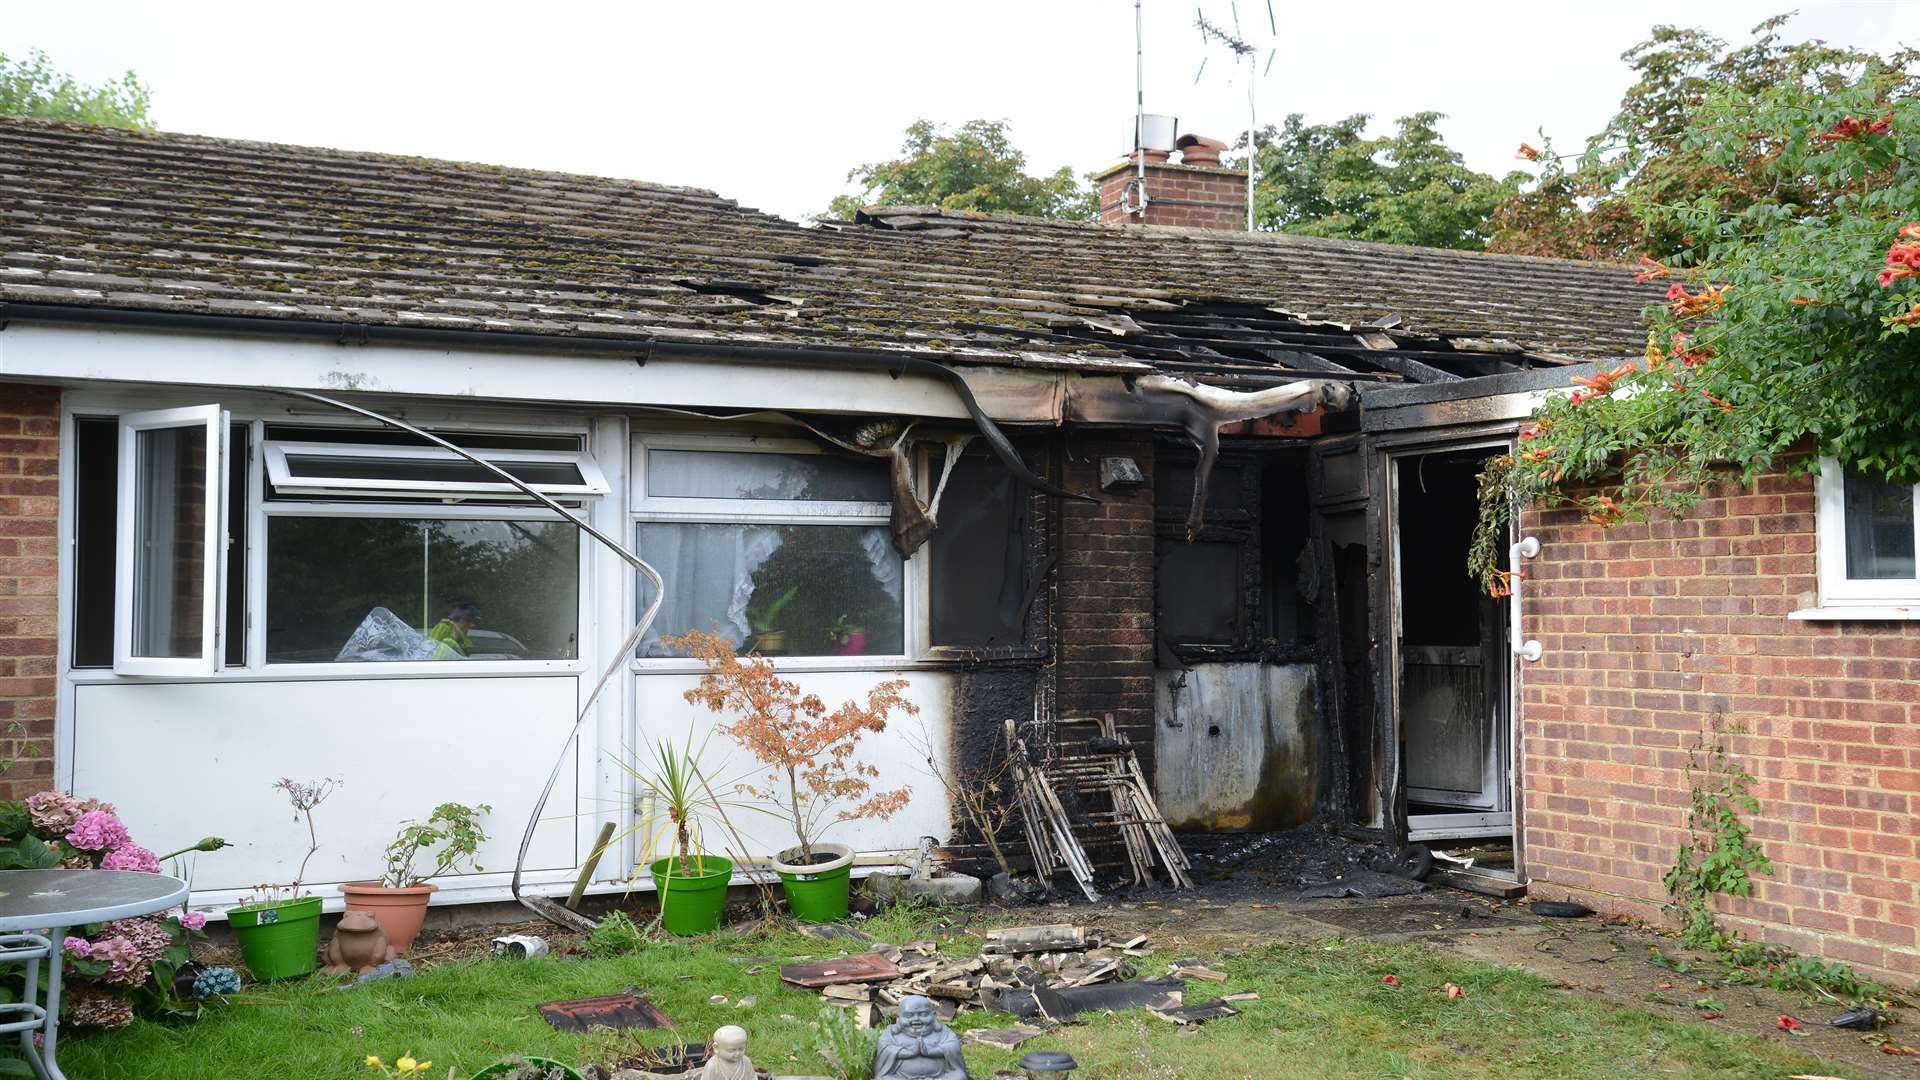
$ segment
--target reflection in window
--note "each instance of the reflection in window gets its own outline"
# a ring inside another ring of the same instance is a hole
[[[1914,579],[1916,570],[1914,486],[1888,483],[1849,469],[1844,474],[1846,577],[1857,580]]]
[[[206,525],[209,512],[206,427],[197,426],[142,429],[134,433],[136,481],[132,582],[132,655],[138,657],[197,657],[202,653],[205,630]]]
[[[669,583],[665,604],[640,648],[642,657],[677,656],[660,638],[696,629],[719,633],[743,648],[769,656],[898,655],[904,653],[903,564],[884,527],[762,524],[706,524],[647,522],[638,525],[638,551]],[[643,582],[642,605],[652,601],[651,589]]]
[[[889,497],[886,465],[875,459],[853,459],[817,454],[766,453],[656,449],[647,452],[647,489],[650,496],[751,500],[793,500],[886,503]]]
[[[530,520],[453,520],[275,516],[268,521],[266,659],[271,663],[453,659],[571,659],[577,656],[579,538],[572,525]]]

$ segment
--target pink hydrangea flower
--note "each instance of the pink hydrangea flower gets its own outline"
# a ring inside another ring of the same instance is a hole
[[[37,830],[63,836],[85,811],[79,800],[63,792],[57,791],[42,791],[29,796],[25,801],[33,827]]]
[[[175,917],[184,930],[197,931],[204,929],[207,922],[207,915],[203,912],[189,911]]]
[[[134,941],[123,937],[108,937],[93,943],[90,952],[91,959],[108,963],[108,970],[102,977],[104,981],[130,987],[142,984],[150,972],[151,962],[142,956]]]
[[[113,851],[132,842],[126,826],[112,813],[104,810],[90,810],[80,816],[66,837],[67,842],[75,848],[94,851]]]
[[[63,946],[67,953],[75,957],[86,958],[91,954],[92,946],[88,940],[82,937],[74,936],[69,936],[64,939]]]
[[[100,864],[100,869],[131,871],[159,874],[161,868],[153,852],[137,844],[128,842],[107,854]]]

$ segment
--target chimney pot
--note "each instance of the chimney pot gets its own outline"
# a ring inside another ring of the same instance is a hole
[[[1180,136],[1176,143],[1176,148],[1181,152],[1181,164],[1196,167],[1218,169],[1222,167],[1220,153],[1228,148],[1228,144],[1219,140],[1191,134]]]

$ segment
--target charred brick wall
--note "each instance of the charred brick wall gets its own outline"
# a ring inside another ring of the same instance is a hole
[[[1736,760],[1755,777],[1759,811],[1747,817],[1774,870],[1756,881],[1751,899],[1721,902],[1728,924],[1758,940],[1857,965],[1883,978],[1912,983],[1920,960],[1920,622],[1797,621],[1786,616],[1816,602],[1814,481],[1776,474],[1705,500],[1685,519],[1623,524],[1604,530],[1569,510],[1529,511],[1522,528],[1544,544],[1527,580],[1526,633],[1544,644],[1545,658],[1523,672],[1524,855],[1538,892],[1569,895],[1607,909],[1658,917],[1665,897],[1661,879],[1686,835],[1689,749],[1720,737]]]
[[[1062,500],[1054,603],[1057,711],[1064,717],[1094,717],[1112,713],[1119,730],[1130,737],[1150,778],[1153,766],[1154,726],[1153,650],[1154,504],[1151,484],[1123,493],[1100,492],[1098,472],[1101,457],[1132,457],[1146,477],[1153,476],[1153,445],[1150,433],[1097,432],[1072,440],[1063,473],[1067,489],[1100,494],[1099,505]]]
[[[52,785],[56,679],[58,457],[60,399],[58,389],[0,384],[0,760],[12,762],[0,776],[0,798],[19,798]]]

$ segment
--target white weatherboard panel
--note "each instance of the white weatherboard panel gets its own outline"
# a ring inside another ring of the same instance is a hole
[[[373,878],[384,866],[383,850],[404,818],[426,816],[438,802],[487,803],[495,808],[485,823],[492,836],[478,860],[489,871],[510,871],[528,814],[576,714],[577,677],[545,677],[286,682],[259,681],[85,684],[75,688],[73,793],[115,803],[136,841],[160,854],[215,834],[236,846],[195,857],[192,882],[196,894],[291,880],[307,848],[307,832],[273,782],[338,777],[345,784],[314,813],[321,847],[307,873],[309,885]],[[569,816],[576,801],[576,776],[562,774],[530,853],[529,870],[575,867],[577,839]]]
[[[820,695],[830,711],[849,698],[865,699],[866,692],[879,680],[895,677],[908,679],[907,697],[921,708],[918,716],[894,715],[884,732],[861,739],[858,757],[881,771],[874,787],[885,792],[904,785],[912,788],[909,804],[886,821],[866,820],[836,825],[825,832],[825,840],[849,844],[859,851],[911,851],[925,834],[946,842],[950,832],[949,801],[942,785],[929,774],[922,747],[930,741],[943,761],[947,758],[951,728],[952,675],[941,672],[783,672],[806,692]],[[696,744],[711,731],[705,760],[709,777],[762,783],[763,768],[730,738],[712,729],[726,718],[685,702],[682,693],[698,684],[697,674],[643,673],[634,676],[642,759],[648,741],[666,738],[680,744],[692,727]],[[754,855],[772,855],[794,844],[787,820],[754,810],[729,811]],[[717,854],[734,845],[727,836],[709,834],[706,846]],[[752,800],[732,793],[732,783],[715,785],[725,797]]]

